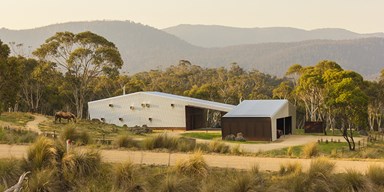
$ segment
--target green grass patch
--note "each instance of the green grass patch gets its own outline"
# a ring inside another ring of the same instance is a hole
[[[9,128],[11,129],[5,128],[0,128],[0,143],[5,144],[27,143],[33,143],[36,139],[38,137],[37,133],[26,130],[19,129],[15,129]]]
[[[17,126],[24,126],[28,123],[27,122],[35,120],[33,119],[35,118],[31,115],[27,113],[17,112],[4,112],[6,113],[1,113],[0,117],[0,121],[2,121],[6,122],[11,123]]]
[[[324,133],[304,133],[304,129],[294,129],[293,132],[294,135],[308,135],[321,136],[325,136]],[[335,131],[329,130],[326,131],[328,137],[329,136],[342,136],[342,132],[338,129],[333,130]],[[358,132],[357,131],[353,131],[353,135],[354,137],[358,137],[360,136]]]
[[[221,132],[216,132],[212,133],[206,132],[190,132],[186,133],[182,133],[181,135],[185,137],[189,137],[198,139],[211,140],[217,138],[221,138],[222,136]]]
[[[122,135],[129,136],[133,136],[136,138],[140,137],[142,138],[147,136],[143,135],[135,135],[130,131],[129,131],[127,127],[121,127],[114,125],[95,121],[85,120],[79,120],[75,123],[71,122],[64,120],[60,124],[59,122],[55,123],[53,117],[48,117],[48,121],[42,122],[39,126],[40,130],[44,132],[53,132],[53,131],[59,135],[63,133],[68,129],[75,129],[79,133],[87,133],[92,140],[97,143],[103,140],[109,141],[113,141],[117,139]]]

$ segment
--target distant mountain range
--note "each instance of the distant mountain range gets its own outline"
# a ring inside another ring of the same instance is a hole
[[[333,60],[340,64],[344,69],[354,70],[367,77],[376,76],[384,66],[384,33],[366,34],[359,34],[340,29],[325,29],[309,31],[290,28],[266,28],[242,29],[214,26],[207,26],[208,30],[203,31],[204,26],[182,25],[161,30],[148,26],[128,21],[94,21],[92,22],[72,22],[25,30],[16,30],[0,29],[0,40],[6,43],[10,42],[23,43],[25,47],[33,50],[43,43],[47,38],[61,31],[70,31],[76,33],[88,30],[98,34],[115,43],[122,55],[124,62],[123,71],[131,73],[153,69],[163,69],[171,65],[177,64],[179,60],[188,60],[192,63],[205,67],[212,67],[227,66],[231,63],[235,62],[245,69],[256,69],[272,75],[282,76],[290,65],[298,63],[304,66],[313,65],[322,60]],[[251,31],[258,31],[259,35]],[[242,35],[239,31],[245,30]]]
[[[380,37],[384,38],[384,33],[360,34],[343,29],[331,28],[310,30],[310,31],[295,28],[281,27],[259,28],[240,28],[212,25],[188,25],[185,24],[163,29],[166,32],[174,35],[194,45],[204,47],[222,47],[246,44],[253,44],[277,42],[293,42],[311,40],[343,40],[364,38],[371,37]]]

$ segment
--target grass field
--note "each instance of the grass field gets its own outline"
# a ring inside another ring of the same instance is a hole
[[[214,133],[206,132],[188,132],[180,134],[185,137],[189,137],[198,139],[213,140],[211,139],[221,138],[222,136],[221,132],[212,132]]]
[[[34,118],[33,116],[27,113],[15,112],[5,112],[0,115],[0,121],[1,121],[5,122],[10,123],[17,126],[25,126],[27,123],[28,122],[33,120]]]

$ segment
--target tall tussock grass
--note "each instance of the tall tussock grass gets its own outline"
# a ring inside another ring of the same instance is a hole
[[[26,191],[31,192],[59,192],[63,191],[64,188],[65,190],[64,182],[60,179],[59,172],[56,168],[52,168],[50,169],[34,170],[32,173],[29,177],[28,181],[23,189]]]
[[[303,147],[302,152],[302,154],[304,158],[309,158],[317,156],[319,152],[318,151],[317,144],[318,146],[318,144],[314,142],[312,143],[307,144]]]
[[[94,150],[87,150],[77,151],[73,150],[65,154],[62,160],[62,172],[65,178],[70,181],[76,180],[78,178],[87,177],[95,175],[101,167],[101,156],[99,152]]]
[[[208,174],[209,169],[207,164],[203,157],[202,152],[199,150],[192,155],[191,155],[189,159],[178,161],[175,166],[175,171],[180,174],[184,174],[191,177],[199,177],[203,178],[207,176]]]
[[[113,171],[114,176],[112,192],[113,191],[117,192],[122,191],[120,192],[127,191],[137,192],[142,191],[146,191],[144,187],[139,181],[139,175],[137,167],[130,161],[127,162],[114,165],[114,173]]]
[[[40,169],[45,168],[50,166],[54,166],[57,162],[57,148],[56,150],[54,141],[45,137],[39,137],[35,143],[30,146],[27,152],[27,157],[26,162],[29,168],[33,170],[36,169]]]
[[[288,163],[280,164],[279,174],[280,173],[282,175],[292,174],[292,173],[296,174],[300,174],[302,171],[302,165],[300,163],[296,162],[290,162]]]
[[[223,141],[219,140],[218,141],[217,139],[209,143],[208,148],[210,152],[221,153],[228,153],[230,148],[228,147],[230,146],[226,145]]]
[[[192,184],[190,179],[183,176],[172,174],[167,174],[161,182],[159,186],[155,189],[152,191],[163,192],[195,192],[196,190],[194,185]]]
[[[13,158],[9,158],[11,159],[0,159],[0,184],[4,185],[4,187],[8,187],[13,185],[16,183],[17,183],[19,177],[23,172],[23,170],[21,168],[21,161]]]
[[[343,183],[342,188],[345,189],[347,190],[345,191],[364,191],[362,192],[368,191],[374,191],[374,188],[371,181],[364,175],[356,171],[357,170],[348,169],[346,173],[345,174],[341,174]]]
[[[168,136],[167,134],[160,134],[152,137],[148,138],[143,141],[143,145],[144,149],[152,150],[153,149],[164,149],[175,150],[177,147],[177,138]]]
[[[122,135],[120,136],[114,141],[114,145],[118,147],[119,148],[126,148],[137,147],[138,145],[138,143],[131,137],[127,135]]]
[[[65,128],[60,135],[60,137],[62,141],[66,141],[68,139],[75,143],[77,144],[75,145],[85,145],[91,143],[91,137],[87,132],[83,131],[78,131],[75,126],[71,126],[66,128]]]
[[[366,174],[369,179],[375,184],[377,185],[384,186],[384,167],[376,165],[371,165],[368,169],[367,173]]]

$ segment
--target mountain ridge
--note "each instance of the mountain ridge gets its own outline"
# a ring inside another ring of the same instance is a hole
[[[384,37],[384,32],[361,34],[344,29],[336,28],[324,28],[308,30],[290,27],[271,27],[259,28],[261,27],[247,28],[232,27],[217,25],[196,25],[182,24],[179,25],[163,29],[162,30],[174,35],[188,42],[193,45],[197,46],[210,48],[211,47],[222,47],[245,44],[253,44],[273,42],[293,42],[318,39],[316,40],[344,40],[371,37]],[[220,35],[216,34],[220,33]]]
[[[90,22],[74,22],[59,24],[55,24],[43,27],[31,29],[19,30],[0,29],[0,39],[5,43],[11,42],[22,43],[27,47],[31,49],[30,52],[35,49],[51,36],[60,31],[70,31],[74,33],[85,31],[91,31],[104,37],[115,44],[118,48],[124,61],[122,72],[133,73],[155,69],[163,69],[171,65],[177,64],[179,60],[188,60],[193,64],[199,65],[203,67],[225,67],[234,62],[238,63],[242,67],[249,70],[254,69],[277,76],[283,76],[288,67],[293,64],[298,63],[304,66],[313,65],[322,60],[333,60],[339,63],[344,69],[353,70],[367,77],[376,75],[384,66],[384,38],[373,37],[344,40],[311,40],[292,42],[268,42],[256,44],[248,44],[209,48],[195,46],[176,36],[150,26],[130,21],[92,21]]]

